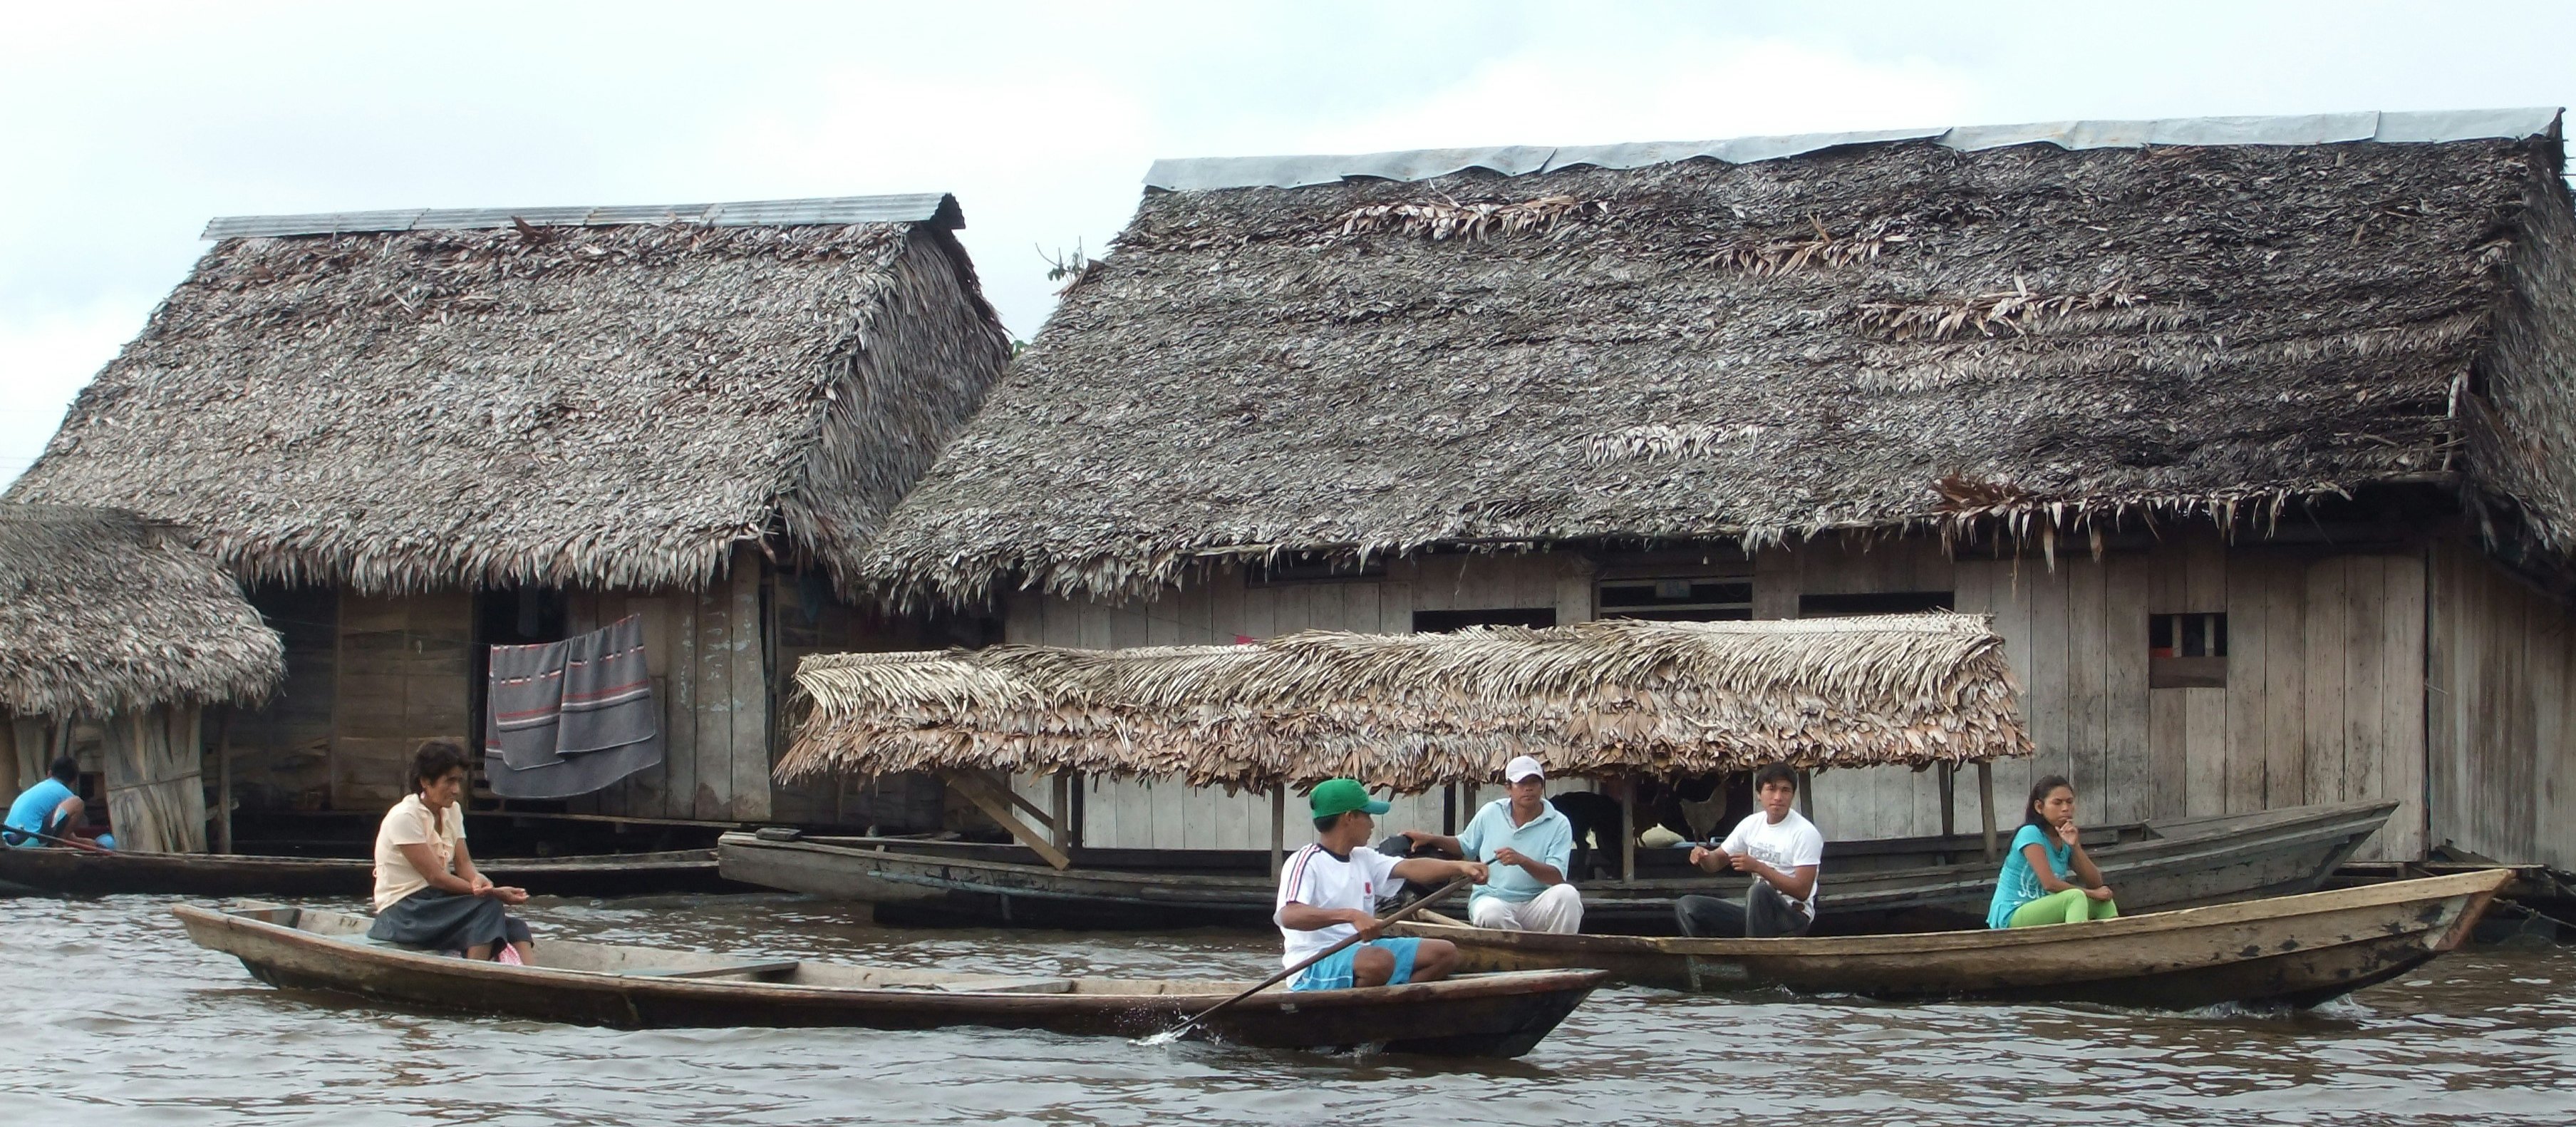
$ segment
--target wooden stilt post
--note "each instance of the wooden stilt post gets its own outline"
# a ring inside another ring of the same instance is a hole
[[[217,706],[223,709],[218,726],[217,770],[218,778],[217,796],[218,810],[215,822],[216,836],[214,851],[220,854],[234,853],[232,826],[233,784],[232,758],[229,732],[233,709],[229,706]]]
[[[1998,860],[1996,812],[1991,762],[1980,760],[1976,766],[1980,791],[1982,832],[1985,858],[1990,865]]]
[[[1936,779],[1940,805],[1940,833],[1945,837],[1955,834],[1955,793],[1956,787],[1955,764],[1943,762],[1936,766]]]
[[[1620,784],[1621,828],[1621,879],[1623,883],[1635,881],[1635,852],[1637,835],[1636,806],[1637,785],[1634,778],[1623,778]]]
[[[1281,874],[1284,863],[1286,784],[1275,785],[1271,790],[1270,858],[1269,862],[1270,876],[1275,879]]]
[[[1060,768],[1051,774],[1050,801],[1051,813],[1049,830],[1051,843],[1059,850],[1069,850],[1072,844],[1070,830],[1070,779],[1067,771]]]
[[[1812,792],[1813,770],[1802,769],[1798,773],[1798,806],[1800,814],[1812,821],[1813,815]]]

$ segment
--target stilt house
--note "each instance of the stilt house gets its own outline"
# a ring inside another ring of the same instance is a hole
[[[217,704],[258,705],[284,675],[282,643],[215,562],[191,549],[184,534],[115,510],[0,503],[0,712],[6,712],[9,754],[0,756],[0,793],[13,797],[45,776],[53,759],[69,754],[81,763],[93,804],[100,798],[123,849],[154,852],[203,851],[207,844],[207,817],[200,751],[204,709]]]
[[[2384,797],[2402,805],[2362,856],[2412,860],[2438,848],[2576,867],[2570,560],[2576,560],[2576,243],[2557,112],[2539,110],[2051,124],[1682,143],[1159,162],[1133,219],[870,547],[859,580],[895,607],[1000,605],[1010,640],[1096,648],[1227,642],[1317,627],[1392,632],[1600,618],[1780,618],[1946,608],[1992,615],[2020,683],[2038,756],[1998,771],[2007,817],[2031,771],[2071,775],[2092,821],[2125,821]],[[1106,782],[1090,803],[1095,846],[1255,846],[1258,817],[1197,815],[1223,796]],[[1930,774],[1879,766],[1815,779],[1816,820],[1838,840],[1935,832],[1941,791]]]
[[[390,212],[216,219],[205,233],[215,244],[135,339],[78,398],[57,437],[9,494],[16,500],[112,504],[190,528],[204,551],[251,585],[251,599],[286,638],[287,682],[274,704],[233,721],[245,808],[377,812],[403,792],[406,757],[425,736],[479,740],[487,644],[549,641],[640,614],[668,737],[664,764],[559,811],[636,819],[834,822],[843,796],[773,790],[775,691],[800,651],[945,645],[921,623],[852,612],[832,594],[862,544],[986,393],[1010,346],[953,231],[963,224],[953,197],[924,195],[652,207]]]

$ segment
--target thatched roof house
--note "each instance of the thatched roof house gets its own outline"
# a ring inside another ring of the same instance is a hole
[[[217,243],[129,345],[78,398],[58,435],[9,493],[14,500],[115,504],[197,529],[204,548],[248,579],[334,583],[374,593],[483,585],[695,587],[723,568],[735,546],[775,537],[843,567],[983,396],[1009,345],[952,230],[963,223],[953,197],[929,195],[666,207],[387,212],[214,220],[205,234]]]
[[[187,545],[185,534],[121,511],[0,503],[0,710],[21,717],[105,716],[168,704],[258,703],[275,687],[284,672],[281,641],[244,599],[236,581]]]
[[[668,745],[664,766],[572,812],[728,822],[771,818],[772,703],[798,650],[936,644],[851,613],[828,596],[892,506],[976,407],[1008,358],[1009,342],[956,235],[963,216],[954,198],[933,194],[654,207],[427,210],[215,219],[204,232],[214,247],[76,402],[44,454],[9,491],[12,500],[114,505],[186,527],[286,630],[290,671],[280,704],[229,728],[251,767],[245,797],[277,808],[373,811],[403,794],[402,764],[423,737],[474,739],[482,727],[486,645],[551,642],[636,614],[663,697]]]
[[[921,770],[1075,771],[1258,790],[1343,776],[1409,793],[1456,781],[1496,782],[1511,756],[1540,754],[1559,775],[1662,776],[1744,770],[1776,761],[1804,768],[1959,762],[2029,754],[2029,741],[2007,680],[2001,638],[1978,616],[1928,615],[1896,618],[1726,623],[1593,622],[1540,630],[1496,626],[1451,634],[1373,635],[1318,630],[1243,646],[1144,647],[1110,651],[1015,645],[953,652],[820,655],[803,662],[796,679],[812,705],[780,770],[786,777]]]
[[[2479,509],[2500,544],[2576,553],[2576,394],[2549,367],[2570,335],[2572,223],[2556,112],[2528,110],[2044,125],[1654,145],[1160,162],[1134,218],[871,547],[862,580],[898,602],[973,601],[1021,587],[1110,599],[1153,593],[1212,560],[1303,550],[1366,555],[1573,543],[1775,542],[1836,529],[1958,528],[1993,517],[2040,536],[2142,515],[2207,514],[2226,522],[2386,483],[2433,483]]]

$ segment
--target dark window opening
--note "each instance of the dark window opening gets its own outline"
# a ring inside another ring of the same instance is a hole
[[[1506,609],[1429,611],[1414,611],[1412,620],[1413,630],[1417,632],[1450,632],[1474,626],[1496,625],[1544,628],[1556,625],[1556,611],[1552,608],[1512,608]]]
[[[1726,621],[1751,619],[1752,584],[1747,580],[1682,578],[1602,582],[1597,589],[1597,612],[1599,617],[1672,621]]]
[[[1354,557],[1318,554],[1295,554],[1265,563],[1252,563],[1245,568],[1245,583],[1248,588],[1294,583],[1332,582],[1382,578],[1386,570],[1384,559],[1376,558],[1363,562]]]
[[[1954,593],[1950,591],[1913,591],[1802,595],[1799,600],[1800,617],[1824,617],[1902,614],[1952,610],[1954,606]]]
[[[2228,645],[2227,616],[2223,613],[2156,614],[2149,616],[2150,688],[2221,688],[2225,686]]]

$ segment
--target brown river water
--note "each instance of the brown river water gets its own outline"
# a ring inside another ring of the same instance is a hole
[[[1802,1123],[2576,1123],[2576,948],[2481,949],[2451,954],[2402,979],[2304,1014],[2154,1014],[2075,1007],[1882,1004],[1770,994],[1707,998],[1629,989],[1598,992],[1530,1056],[1511,1062],[1448,1062],[1386,1054],[1309,1054],[996,1031],[726,1030],[627,1032],[422,1012],[261,986],[233,960],[193,947],[159,897],[0,900],[0,995],[16,1022],[0,1054],[0,1124],[439,1124],[1178,1123]],[[1275,966],[1275,939],[1233,931],[1160,935],[885,929],[848,923],[832,904],[772,895],[530,903],[539,935],[800,957],[842,957],[1040,974],[1257,975]]]

